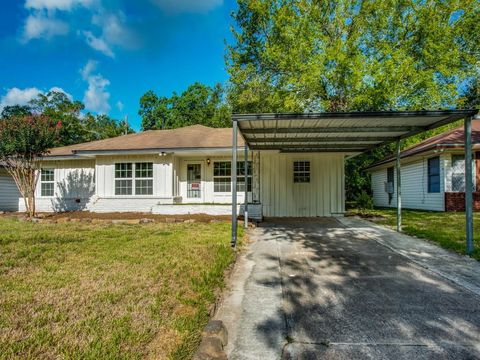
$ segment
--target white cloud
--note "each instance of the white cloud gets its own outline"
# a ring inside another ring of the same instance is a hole
[[[7,93],[1,97],[0,102],[0,112],[5,106],[22,105],[27,105],[29,101],[37,97],[41,92],[40,90],[34,87],[22,89],[15,87],[7,90]]]
[[[101,32],[99,36],[95,36],[91,31],[84,31],[82,32],[88,45],[92,48],[110,57],[115,57],[113,50],[113,46],[117,45],[126,48],[134,48],[139,42],[133,31],[129,29],[126,23],[126,17],[122,12],[112,13],[99,12],[92,16],[92,25],[97,26]]]
[[[80,72],[83,79],[88,83],[88,87],[85,92],[83,100],[86,109],[98,113],[105,114],[110,111],[110,106],[108,102],[111,94],[105,89],[111,82],[100,74],[92,74],[96,69],[97,63],[90,59]]]
[[[204,13],[209,11],[223,4],[223,0],[152,0],[155,4],[163,10],[167,12],[176,13],[182,13],[186,12],[193,13]]]
[[[26,0],[25,4],[25,8],[32,9],[39,9],[58,10],[69,11],[75,6],[79,5],[80,6],[88,6],[94,1],[90,0]]]
[[[99,37],[95,37],[92,32],[88,31],[83,31],[83,34],[88,45],[92,48],[102,53],[107,56],[114,58],[115,56],[112,50],[105,40],[103,38]]]
[[[66,22],[56,19],[52,16],[42,11],[40,11],[29,15],[26,20],[24,26],[23,41],[27,42],[33,39],[43,38],[48,39],[58,35],[64,35],[68,33],[69,29],[68,25]]]
[[[124,104],[121,101],[117,101],[116,106],[119,111],[122,112],[124,108]]]
[[[6,94],[0,98],[0,112],[5,106],[22,105],[27,105],[30,101],[34,99],[40,94],[43,94],[47,92],[42,91],[35,87],[21,89],[14,87],[7,90]],[[74,100],[73,99],[72,95],[68,93],[60,87],[53,87],[48,91],[53,91],[60,92],[64,93],[70,100]]]

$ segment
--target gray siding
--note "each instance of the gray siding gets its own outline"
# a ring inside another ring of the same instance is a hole
[[[0,211],[19,211],[19,203],[21,199],[21,196],[15,183],[13,179],[7,173],[0,170]]]

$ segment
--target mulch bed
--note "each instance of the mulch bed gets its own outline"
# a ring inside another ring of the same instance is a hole
[[[37,213],[38,218],[45,220],[56,221],[70,219],[70,220],[74,219],[82,221],[93,220],[144,220],[146,219],[157,222],[186,222],[184,221],[199,222],[230,221],[231,217],[227,215],[219,216],[215,216],[204,214],[171,215],[160,215],[148,213],[127,213],[123,212],[103,213],[96,213],[85,211],[74,211],[76,212],[53,213]],[[21,213],[5,213],[0,215],[0,217],[13,217],[24,218],[25,214]]]

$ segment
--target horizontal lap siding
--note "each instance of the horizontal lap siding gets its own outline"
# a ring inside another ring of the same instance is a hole
[[[260,164],[261,168],[260,175],[260,196],[263,207],[263,215],[269,217],[295,217],[330,216],[344,212],[344,154],[290,154],[265,152],[261,154]],[[310,161],[310,183],[302,184],[294,184],[293,179],[293,161]]]
[[[21,196],[15,183],[12,177],[5,173],[1,172],[0,175],[0,211],[19,211],[19,203],[21,199]]]
[[[401,181],[402,203],[402,208],[440,211],[444,211],[445,167],[445,156],[440,156],[440,193],[428,193],[428,158],[421,159],[414,162],[401,165]],[[396,183],[394,187],[395,191],[390,206],[388,203],[388,195],[385,191],[385,183],[387,180],[387,168],[383,168],[372,172],[372,188],[374,203],[375,206],[388,207],[396,208]],[[395,167],[394,176],[396,182],[396,169]]]

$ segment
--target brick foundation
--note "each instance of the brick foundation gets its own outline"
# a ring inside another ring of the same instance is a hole
[[[465,192],[445,192],[445,211],[465,211]],[[473,207],[474,211],[480,211],[480,192],[473,192]]]

